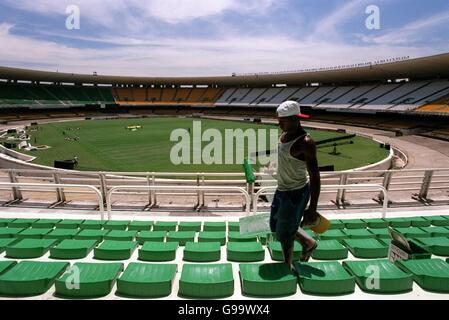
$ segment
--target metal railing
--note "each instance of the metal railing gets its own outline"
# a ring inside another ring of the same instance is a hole
[[[386,218],[387,211],[388,207],[388,191],[384,187],[380,185],[370,184],[358,184],[356,185],[328,185],[322,186],[322,190],[344,190],[348,189],[362,191],[368,190],[369,191],[382,191],[383,197],[382,218]],[[264,187],[259,189],[254,195],[253,204],[254,202],[253,210],[253,214],[257,214],[258,210],[258,199],[263,195],[274,194],[274,192],[277,188],[275,185],[270,187]]]
[[[213,191],[214,192],[223,191],[227,192],[234,191],[236,195],[242,195],[245,200],[245,204],[244,208],[247,215],[250,213],[251,202],[251,198],[247,191],[243,188],[239,187],[214,187],[190,186],[186,187],[182,186],[113,186],[109,191],[106,198],[107,207],[108,219],[111,219],[112,215],[112,197],[115,192],[116,194],[118,190],[125,190],[146,189],[154,191],[185,191],[186,189],[201,192]]]
[[[104,220],[104,200],[102,195],[100,191],[96,187],[87,185],[63,184],[51,184],[29,183],[6,183],[0,182],[0,188],[6,187],[16,191],[26,191],[45,190],[49,190],[56,189],[59,193],[63,188],[74,189],[87,189],[94,193],[97,196],[100,215],[102,220]],[[63,201],[60,197],[58,192],[58,203]],[[13,200],[12,203],[18,200]]]
[[[76,190],[76,188],[65,190],[62,185],[94,186],[100,191],[105,205],[108,193],[114,186],[135,186],[140,188],[130,188],[133,192],[126,193],[142,196],[142,192],[136,192],[140,189],[145,189],[149,206],[158,204],[158,195],[182,195],[196,196],[198,206],[205,206],[205,196],[211,196],[210,187],[237,187],[244,188],[251,198],[251,207],[255,205],[254,196],[262,187],[274,185],[277,183],[270,174],[256,173],[256,182],[248,184],[243,173],[207,173],[125,172],[85,172],[53,170],[0,169],[0,178],[10,183],[30,182],[51,183],[61,186],[56,189],[56,196],[59,202],[65,202],[66,194],[83,194],[90,193],[90,190]],[[347,203],[347,193],[373,192],[373,190],[354,189],[350,188],[327,189],[323,188],[328,185],[337,185],[341,186],[359,184],[375,184],[383,186],[389,193],[396,192],[408,192],[411,200],[419,201],[428,205],[431,201],[429,193],[444,190],[449,190],[449,169],[442,169],[380,170],[358,171],[350,171],[322,173],[322,179],[323,193],[336,193],[335,204],[339,205]],[[21,190],[11,186],[14,200],[18,201],[22,199]],[[383,202],[384,196],[383,192],[379,192],[375,197],[378,202]],[[158,186],[169,186],[172,188],[158,189]],[[187,188],[190,193],[186,193]]]

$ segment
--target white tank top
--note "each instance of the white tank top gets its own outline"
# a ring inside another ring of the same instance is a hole
[[[281,191],[287,191],[301,189],[309,183],[309,179],[308,175],[306,162],[296,158],[291,155],[291,148],[299,139],[304,138],[307,134],[301,136],[296,139],[286,143],[282,143],[282,141],[279,141],[278,150],[278,166],[277,170],[278,190]]]

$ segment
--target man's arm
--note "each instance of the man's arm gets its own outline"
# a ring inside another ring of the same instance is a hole
[[[316,146],[312,138],[307,138],[305,146],[305,158],[310,179],[310,186],[311,196],[310,205],[307,214],[310,215],[310,218],[315,218],[317,211],[317,207],[320,194],[321,187],[321,183],[320,174],[317,157]]]

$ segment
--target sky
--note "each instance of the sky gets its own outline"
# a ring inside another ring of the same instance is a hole
[[[106,75],[151,76],[219,76],[246,73],[275,72],[334,66],[407,56],[413,58],[449,52],[449,0],[197,0],[0,0],[0,66],[52,71]]]

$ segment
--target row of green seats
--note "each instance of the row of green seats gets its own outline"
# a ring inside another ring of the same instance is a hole
[[[204,222],[199,221],[195,222],[183,221],[179,222],[175,221],[114,221],[89,220],[61,219],[0,219],[0,227],[21,228],[55,228],[53,227],[59,228],[74,229],[78,228],[85,229],[102,230],[103,229],[107,230],[152,231],[197,231],[226,231],[227,229],[230,231],[239,231],[239,222]]]
[[[239,276],[243,295],[264,298],[286,296],[296,294],[298,285],[304,294],[328,296],[342,295],[354,293],[356,284],[365,292],[375,294],[398,294],[413,291],[413,280],[425,290],[440,293],[449,293],[449,263],[439,259],[424,259],[418,260],[399,261],[395,264],[387,260],[335,262],[295,263],[296,274],[283,263],[239,264]],[[55,296],[65,298],[95,298],[109,295],[117,283],[116,295],[134,298],[155,298],[172,294],[173,283],[178,269],[178,264],[156,264],[130,263],[125,270],[123,263],[75,263],[72,267],[66,262],[29,262],[1,261],[0,266],[0,295],[10,297],[33,296],[44,294],[55,284]],[[183,264],[179,282],[178,296],[189,298],[220,298],[231,297],[234,293],[234,276],[232,263],[222,264]]]

